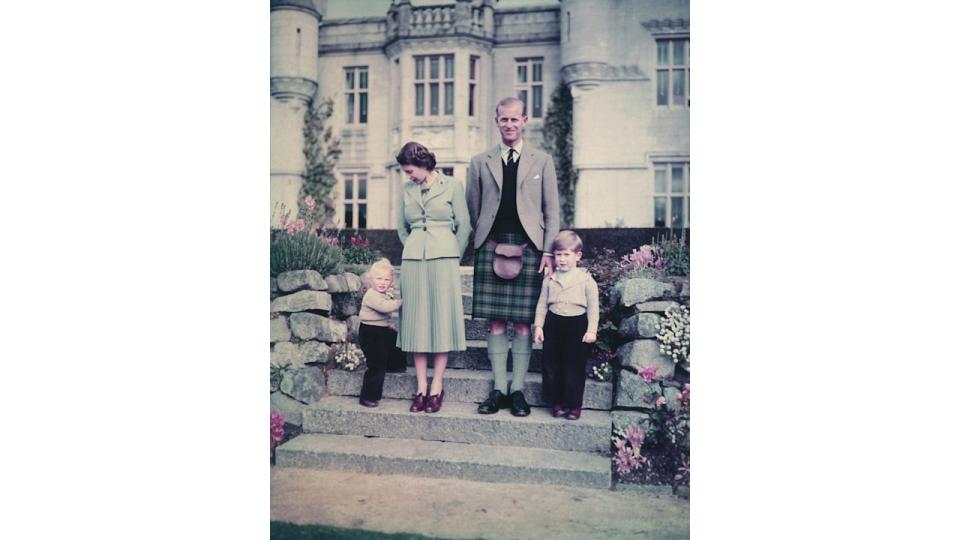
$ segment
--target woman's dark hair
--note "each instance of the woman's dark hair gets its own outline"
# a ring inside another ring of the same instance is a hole
[[[436,156],[424,146],[416,142],[412,141],[405,144],[397,155],[395,160],[401,165],[410,165],[420,167],[432,172],[436,165]]]

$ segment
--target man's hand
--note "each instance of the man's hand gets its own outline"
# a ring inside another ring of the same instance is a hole
[[[555,266],[554,257],[544,254],[541,258],[541,260],[538,272],[543,273],[544,277],[548,277],[554,272]]]
[[[544,340],[544,336],[543,329],[540,327],[535,327],[533,339],[534,343],[542,343]]]
[[[582,338],[582,342],[587,343],[592,343],[596,342],[596,333],[586,332]]]

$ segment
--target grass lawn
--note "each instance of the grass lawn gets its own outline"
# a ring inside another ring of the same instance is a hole
[[[272,540],[313,540],[317,539],[350,540],[444,540],[439,537],[430,537],[417,534],[401,533],[384,533],[359,529],[348,529],[323,525],[301,525],[279,521],[271,521],[271,532],[270,536]]]

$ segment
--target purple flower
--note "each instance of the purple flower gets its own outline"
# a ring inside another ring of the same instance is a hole
[[[649,367],[637,373],[644,379],[644,381],[648,383],[653,381],[656,373],[656,367]]]
[[[645,432],[636,424],[631,424],[627,429],[625,433],[626,440],[635,448],[640,448],[644,442],[645,436]]]

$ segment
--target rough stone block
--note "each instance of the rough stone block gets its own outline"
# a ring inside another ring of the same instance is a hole
[[[677,412],[681,409],[681,402],[678,398],[683,392],[672,386],[663,385],[663,394],[667,401],[667,408],[672,411]]]
[[[291,337],[291,333],[288,327],[286,317],[281,316],[274,319],[271,319],[270,328],[271,343],[277,342],[288,341]]]
[[[629,307],[641,302],[671,294],[674,290],[674,286],[670,283],[666,283],[647,278],[631,278],[617,283],[611,292],[611,296],[614,301],[626,307]]]
[[[298,312],[312,310],[330,311],[332,305],[331,294],[321,291],[310,291],[304,290],[289,295],[281,296],[273,300],[271,304],[271,311],[278,312]]]
[[[277,342],[273,347],[271,353],[271,364],[279,366],[290,366],[296,368],[306,367],[302,364],[300,352],[298,345],[290,342]]]
[[[660,323],[661,317],[658,315],[650,313],[639,313],[622,320],[618,328],[618,333],[622,336],[635,339],[638,338],[655,338],[659,331],[657,327]]]
[[[286,371],[283,375],[280,384],[280,391],[288,396],[306,404],[310,404],[319,400],[324,395],[324,381],[322,372],[320,368],[311,366],[299,369]]]
[[[329,292],[334,293],[356,292],[360,290],[362,283],[359,277],[355,274],[348,272],[342,274],[326,276],[325,279]]]
[[[680,304],[673,301],[653,301],[635,304],[634,308],[638,313],[645,312],[664,313],[671,308],[679,308]]]
[[[360,319],[358,315],[353,315],[348,318],[347,323],[348,329],[351,336],[358,337],[359,327],[361,323]]]
[[[635,411],[615,411],[611,412],[613,428],[621,428],[625,429],[629,424],[636,424],[642,429],[647,430],[650,426],[650,419],[649,414]]]
[[[651,339],[642,339],[629,342],[621,347],[618,352],[618,356],[623,366],[629,366],[641,371],[650,367],[656,367],[655,377],[659,379],[671,379],[675,371],[675,364],[670,357],[660,352],[660,345],[658,341]]]
[[[316,290],[326,290],[328,285],[319,272],[312,270],[298,270],[296,271],[286,272],[279,274],[276,280],[278,288],[282,291],[287,292],[292,292],[305,289]]]
[[[649,393],[657,393],[651,400],[655,400],[662,392],[659,382],[655,381],[648,383],[640,376],[628,370],[622,370],[619,375],[615,400],[616,407],[637,407],[654,408],[654,402],[645,400]]]
[[[326,343],[311,340],[300,343],[299,348],[299,355],[302,362],[326,363],[328,360],[330,348]]]
[[[359,300],[356,295],[352,293],[334,293],[332,296],[332,306],[331,315],[339,319],[346,319],[359,313]]]
[[[347,327],[346,323],[311,313],[299,312],[291,314],[290,319],[290,328],[295,336],[303,340],[310,340],[315,339],[326,342],[341,342],[346,340],[347,336]]]
[[[293,399],[292,399],[280,392],[273,392],[270,396],[270,406],[271,412],[278,412],[283,414],[285,423],[302,426],[302,411],[307,406]]]

